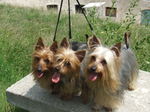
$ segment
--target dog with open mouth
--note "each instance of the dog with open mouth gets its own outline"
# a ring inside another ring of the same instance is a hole
[[[72,99],[73,96],[80,91],[80,64],[82,61],[86,52],[85,50],[75,51],[73,51],[70,47],[69,41],[65,38],[61,41],[61,42],[59,47],[55,55],[55,61],[54,65],[55,71],[51,79],[53,83],[57,84],[61,84],[59,90],[60,88],[60,94],[59,94],[61,99],[64,100],[68,100]]]
[[[123,46],[120,42],[110,48],[102,45],[100,39],[94,36],[90,37],[88,41],[88,50],[84,59],[82,63],[81,69],[83,73],[84,81],[82,93],[83,103],[87,103],[89,99],[93,101],[94,104],[92,108],[95,112],[101,109],[105,109],[105,110],[110,112],[118,108],[120,104],[122,104],[124,92],[126,89],[133,90],[135,89],[135,87],[138,75],[138,69],[135,55],[134,54],[130,48],[129,43],[129,34],[125,32],[125,43]]]
[[[39,38],[35,48],[35,50],[33,54],[33,59],[32,64],[33,74],[34,78],[42,88],[44,88],[48,90],[55,91],[55,89],[53,89],[54,86],[51,80],[50,80],[54,70],[53,68],[54,60],[54,56],[56,52],[58,47],[57,42],[53,42],[53,43],[50,47],[46,47],[43,42],[42,38]]]

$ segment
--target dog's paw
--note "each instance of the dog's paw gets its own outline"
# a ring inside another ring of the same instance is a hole
[[[136,88],[136,86],[135,85],[131,85],[131,83],[128,87],[129,92],[130,91],[134,91]]]
[[[88,100],[82,100],[83,105],[84,104],[88,104]]]
[[[92,107],[92,111],[95,112],[96,112],[100,111],[100,107],[97,105],[93,105]]]
[[[52,91],[51,93],[52,95],[56,95],[60,93],[57,91]]]
[[[81,94],[82,102],[84,104],[88,104],[89,100],[88,97]]]
[[[105,111],[106,112],[113,112],[113,109],[108,107],[103,107]]]
[[[134,91],[136,89],[132,87],[128,87],[129,92],[130,91]]]
[[[72,99],[72,95],[68,94],[63,94],[65,95],[61,95],[60,98],[63,100],[68,101]]]

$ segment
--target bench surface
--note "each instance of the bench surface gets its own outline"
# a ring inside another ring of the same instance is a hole
[[[55,96],[50,94],[48,91],[41,88],[39,86],[33,79],[32,75],[30,74],[25,77],[11,86],[6,90],[7,100],[14,105],[29,111],[32,112],[91,112],[90,106],[82,104],[80,99],[78,98],[80,97],[76,97],[71,101],[63,101],[58,98]],[[150,112],[150,73],[142,71],[140,71],[139,76],[138,82],[138,86],[136,90],[134,91],[126,91],[125,93],[125,97],[123,103],[123,105],[116,111],[119,112]]]

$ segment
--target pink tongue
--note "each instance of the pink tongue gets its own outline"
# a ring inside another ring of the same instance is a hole
[[[92,74],[89,76],[89,80],[94,81],[97,79],[97,75],[96,74]]]
[[[58,83],[60,80],[60,74],[58,73],[54,73],[54,75],[52,77],[52,82],[54,83]]]
[[[45,73],[40,73],[37,75],[39,79],[40,78],[44,75],[44,74]]]

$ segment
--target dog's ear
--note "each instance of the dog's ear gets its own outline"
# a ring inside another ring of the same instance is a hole
[[[75,53],[80,62],[82,62],[83,58],[84,59],[86,52],[86,50],[79,50],[81,51],[76,51]]]
[[[116,44],[110,49],[114,51],[117,57],[121,56],[120,55],[121,47],[121,42]]]
[[[86,40],[87,43],[88,41],[89,35],[87,34],[85,34]]]
[[[54,41],[50,47],[50,50],[55,53],[56,53],[57,49],[58,49],[58,45],[57,41]]]
[[[98,39],[95,35],[93,36],[89,38],[88,37],[88,41],[87,44],[89,49],[91,49],[99,45],[101,45],[101,42],[99,38]]]
[[[131,32],[125,32],[124,37],[125,44],[127,48],[129,48],[130,42],[129,42],[131,34]]]
[[[70,45],[68,40],[66,39],[68,38],[65,38],[61,41],[60,46],[60,47],[69,48],[69,44]]]
[[[44,48],[44,44],[42,38],[40,36],[36,45],[35,50],[42,50]]]
[[[130,38],[131,34],[131,32],[125,32],[124,37],[126,37]]]

